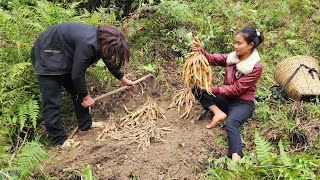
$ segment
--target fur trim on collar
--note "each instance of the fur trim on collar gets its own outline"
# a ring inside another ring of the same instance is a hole
[[[236,69],[240,72],[245,75],[247,75],[251,73],[253,69],[255,64],[260,61],[260,56],[257,50],[254,50],[250,56],[246,59],[240,62],[239,58],[238,57],[235,52],[230,53],[227,58],[227,61],[226,61],[228,65],[232,65],[236,64]]]

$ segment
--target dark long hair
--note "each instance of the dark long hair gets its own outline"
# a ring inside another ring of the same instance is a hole
[[[106,25],[102,25],[98,27],[97,32],[97,40],[100,46],[101,52],[101,56],[104,62],[110,67],[115,70],[119,70],[120,69],[124,66],[125,62],[129,61],[130,54],[130,50],[129,43],[126,37],[124,36],[122,32],[115,28],[111,26]]]
[[[261,31],[250,26],[248,26],[244,28],[239,31],[239,33],[243,34],[243,36],[247,43],[250,44],[252,41],[254,44],[253,49],[254,49],[260,45],[258,44],[260,44],[264,41],[264,37]]]

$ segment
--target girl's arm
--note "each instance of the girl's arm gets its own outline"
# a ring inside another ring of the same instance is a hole
[[[210,54],[202,48],[200,50],[202,54],[206,57],[208,61],[211,66],[221,66],[225,67],[226,65],[227,58],[228,54],[220,54],[214,53],[216,54]]]

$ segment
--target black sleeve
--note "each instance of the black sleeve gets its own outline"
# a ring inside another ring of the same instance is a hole
[[[78,95],[84,97],[88,95],[86,84],[85,76],[86,70],[92,63],[91,61],[95,61],[91,58],[93,57],[91,51],[90,53],[90,48],[87,47],[83,48],[79,48],[81,47],[77,48],[76,48],[73,62],[72,71],[72,78],[74,86]]]
[[[122,71],[121,70],[117,70],[113,68],[110,64],[109,64],[105,62],[107,61],[103,60],[110,73],[116,78],[119,80],[121,80],[122,79],[124,75]]]

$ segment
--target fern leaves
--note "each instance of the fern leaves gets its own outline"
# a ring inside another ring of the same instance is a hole
[[[38,102],[32,99],[29,99],[25,104],[21,104],[19,107],[17,114],[18,115],[11,115],[7,114],[7,120],[9,124],[14,125],[19,125],[21,131],[22,131],[26,124],[26,122],[28,122],[32,123],[33,128],[36,128],[38,115],[39,115],[39,107]]]
[[[273,158],[274,158],[274,154],[270,153],[270,151],[272,148],[272,147],[271,143],[267,141],[256,132],[255,135],[255,139],[256,149],[257,157],[259,160],[261,165],[265,165],[272,164]]]
[[[100,80],[103,83],[107,82],[107,85],[112,85],[114,81],[114,78],[112,74],[108,72],[108,71],[105,65],[102,60],[99,60],[95,65],[95,67],[92,67],[88,68],[88,71],[89,75]]]
[[[280,140],[278,144],[280,152],[280,155],[279,160],[281,163],[282,164],[285,166],[291,167],[292,165],[292,164],[291,160],[287,154],[284,150],[283,143],[282,145],[282,140]]]
[[[1,76],[2,74],[1,82],[1,86],[7,90],[13,90],[16,88],[18,88],[26,81],[25,74],[26,73],[31,71],[31,63],[29,62],[19,62],[21,63],[11,64],[6,64],[2,63],[0,66],[1,67],[0,72]]]
[[[31,124],[33,128],[36,128],[37,124],[37,120],[39,115],[39,106],[37,101],[32,99],[29,99],[25,104],[21,104],[18,106],[18,110],[16,113],[12,112],[9,112],[3,111],[6,112],[6,113],[2,115],[2,119],[5,120],[7,120],[7,125],[19,126],[20,131],[22,131],[25,126],[26,128],[26,123]]]
[[[9,179],[30,179],[30,177],[34,176],[34,173],[37,172],[37,174],[42,173],[43,176],[47,176],[43,173],[43,168],[42,164],[48,162],[48,154],[45,150],[43,146],[43,145],[36,141],[31,141],[33,142],[28,142],[26,143],[16,152],[17,156],[12,155],[10,159],[8,154],[4,159],[2,159],[4,163],[8,166],[3,168],[1,166],[0,175],[0,180],[1,178],[2,180],[1,175],[3,175]]]
[[[39,115],[39,106],[37,102],[38,101],[33,100],[29,100],[27,104],[28,113],[30,120],[31,121],[34,128],[36,128],[38,115]]]
[[[20,177],[28,177],[34,175],[33,170],[38,169],[42,171],[43,169],[42,165],[41,164],[42,162],[46,162],[48,155],[43,146],[39,143],[35,141],[34,141],[26,143],[23,147],[22,146],[21,152],[18,156],[16,161],[17,165],[14,169],[20,174]]]
[[[17,125],[21,131],[25,127],[26,123],[31,122],[34,128],[36,127],[37,118],[39,114],[39,107],[33,96],[30,96],[30,81],[33,82],[25,76],[31,71],[31,62],[20,62],[15,64],[10,64],[0,63],[0,73],[1,77],[0,82],[0,89],[1,97],[0,95],[1,108],[1,112],[0,119],[6,119],[9,125]]]
[[[27,121],[27,116],[28,110],[26,105],[24,104],[22,104],[19,108],[18,115],[20,127],[21,132],[24,126],[25,126],[25,122]]]
[[[273,152],[271,151],[275,148],[268,141],[256,132],[255,135],[255,142],[256,146],[255,153],[250,156],[246,156],[238,162],[225,158],[216,159],[214,163],[210,163],[210,167],[206,171],[206,179],[238,179],[240,176],[240,179],[257,179],[261,178],[268,179],[317,179],[316,173],[320,171],[320,162],[317,156],[313,156],[306,154],[293,154],[289,156],[285,150],[282,140],[278,142],[279,153]]]

